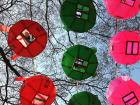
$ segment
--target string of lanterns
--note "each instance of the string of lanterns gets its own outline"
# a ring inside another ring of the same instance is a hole
[[[38,23],[34,21],[30,20],[20,20],[12,26],[8,27],[4,25],[0,25],[0,31],[8,33],[8,44],[11,50],[18,56],[27,57],[32,58],[40,54],[45,48],[47,43],[48,37],[47,33],[42,26]],[[48,77],[43,75],[38,75],[32,76],[28,78],[22,77],[11,65],[6,57],[4,52],[2,48],[0,48],[0,52],[5,62],[9,67],[17,76],[16,81],[23,81],[23,84],[20,90],[20,105],[50,105],[54,102],[56,95],[56,90],[52,80]],[[70,78],[74,80],[84,80],[90,77],[96,77],[96,70],[98,66],[98,60],[96,56],[97,48],[91,48],[81,45],[74,45],[67,49],[63,56],[62,61],[62,67],[65,74]],[[96,21],[96,9],[94,5],[91,0],[65,0],[61,6],[60,12],[60,16],[66,30],[69,31],[79,32],[80,33],[87,32],[95,25]],[[139,32],[135,31],[123,30],[125,31],[118,32],[112,37],[109,44],[110,46],[110,54],[116,63],[127,65],[133,64],[137,62],[140,58],[140,44],[139,46],[140,41]],[[110,104],[117,105],[138,105],[140,102],[140,86],[127,76],[122,76],[116,78],[109,83],[108,88],[106,94],[107,99]],[[140,0],[104,0],[105,7],[109,15],[117,19],[125,20],[133,17],[139,12]],[[69,105],[101,105],[101,103],[97,96],[87,91],[83,91],[73,95],[68,104]]]

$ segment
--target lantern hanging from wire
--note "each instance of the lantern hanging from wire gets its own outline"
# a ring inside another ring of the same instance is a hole
[[[66,75],[71,78],[77,80],[83,80],[96,75],[96,70],[98,65],[98,61],[95,52],[96,54],[96,48],[91,49],[91,48],[81,45],[76,45],[74,46],[73,46],[67,49],[68,50],[64,53],[62,61],[62,67]]]
[[[133,17],[139,12],[140,8],[139,5],[140,7],[140,0],[104,0],[104,2],[107,12],[112,16],[118,19],[124,19],[122,20],[128,19]]]
[[[30,57],[32,58],[38,55],[39,54],[45,49],[47,41],[48,38],[47,33],[43,27],[38,23],[34,21],[28,20],[21,20],[19,21],[10,28],[8,35],[8,44],[11,49],[16,53],[16,55],[24,57]]]
[[[139,105],[140,103],[140,86],[135,82],[127,76],[120,76],[122,77],[118,77],[115,79],[110,81],[110,82],[107,89],[106,96],[107,99],[110,104],[115,105]]]
[[[138,32],[136,31],[121,31],[114,35],[110,42],[110,53],[112,57],[117,63],[122,64],[128,65],[136,63],[140,58],[140,37]]]
[[[83,91],[84,92],[80,92],[74,95],[73,95],[68,104],[69,105],[101,105],[101,103],[99,99],[98,100],[98,96],[93,94],[89,92]]]
[[[65,28],[69,31],[69,30],[77,32],[86,32],[94,26],[96,21],[96,10],[93,4],[92,0],[65,0],[62,5],[61,7],[60,14],[61,19],[64,24]]]
[[[54,102],[56,95],[56,90],[52,80],[49,78],[45,76],[41,75],[35,75],[37,76],[33,76],[28,78],[17,78],[18,82],[19,80],[23,80],[23,84],[20,90],[20,105],[50,105]]]

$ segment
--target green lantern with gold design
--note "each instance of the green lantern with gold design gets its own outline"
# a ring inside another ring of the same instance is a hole
[[[99,99],[98,100],[98,96],[93,94],[89,92],[83,91],[84,92],[80,92],[74,95],[73,95],[68,104],[69,105],[101,105],[101,103]]]
[[[64,24],[65,28],[69,31],[69,30],[77,32],[86,32],[94,26],[96,21],[96,10],[93,4],[92,0],[64,0],[64,1],[61,7],[60,14],[61,19]]]
[[[64,53],[62,61],[62,67],[66,75],[71,78],[77,80],[83,80],[96,75],[96,71],[98,64],[97,58],[95,52],[96,54],[96,48],[91,49],[91,48],[81,45],[76,45],[74,46],[73,46],[67,49],[68,50]]]

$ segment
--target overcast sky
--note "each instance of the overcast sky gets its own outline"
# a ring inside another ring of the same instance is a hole
[[[133,79],[138,83],[139,83],[140,86],[140,61],[135,65],[134,66],[135,70],[132,70],[131,72],[132,76],[132,80]]]

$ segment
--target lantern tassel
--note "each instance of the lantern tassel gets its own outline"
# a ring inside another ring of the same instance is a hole
[[[11,27],[6,26],[1,24],[0,27],[0,31],[5,32],[9,32],[10,28]]]

